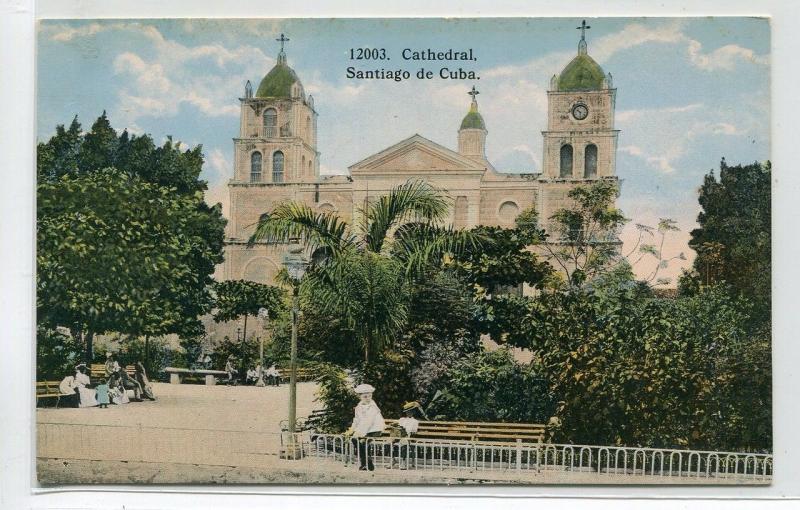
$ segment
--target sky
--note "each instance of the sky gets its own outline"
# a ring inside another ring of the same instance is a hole
[[[49,139],[58,124],[68,124],[76,114],[86,130],[105,109],[114,128],[149,134],[161,142],[169,135],[189,147],[202,144],[206,162],[201,177],[209,182],[208,200],[228,206],[227,181],[232,176],[233,142],[239,128],[239,100],[249,79],[255,87],[275,63],[280,44],[275,39],[285,32],[288,61],[313,99],[318,113],[318,145],[321,173],[346,173],[348,166],[416,133],[455,150],[457,129],[469,106],[468,90],[474,85],[481,92],[477,99],[488,129],[486,155],[499,171],[541,172],[542,130],[546,129],[548,82],[576,55],[580,18],[477,19],[366,19],[222,20],[40,20],[37,45],[37,135],[40,142]],[[662,218],[672,218],[681,230],[665,238],[664,259],[685,253],[686,261],[675,259],[657,275],[674,279],[695,257],[687,243],[698,213],[697,190],[705,174],[718,167],[723,156],[729,164],[761,162],[770,158],[770,28],[766,18],[588,18],[588,52],[613,78],[616,94],[616,128],[620,130],[616,171],[622,183],[618,205],[631,221],[622,232],[625,253],[636,249],[636,223],[654,225]],[[413,76],[420,67],[474,70],[480,79],[353,80],[345,76],[348,65],[361,69],[409,70]],[[412,62],[400,58],[403,49],[473,50],[476,62]],[[389,62],[350,61],[350,48],[386,48]],[[655,261],[645,259],[634,266],[639,277],[651,275]]]

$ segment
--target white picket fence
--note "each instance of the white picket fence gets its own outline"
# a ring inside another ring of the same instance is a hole
[[[376,467],[387,469],[497,471],[554,471],[595,473],[603,475],[702,478],[732,478],[745,480],[770,482],[773,470],[773,455],[765,454],[626,447],[533,443],[489,443],[477,441],[464,441],[385,438],[381,437],[361,439],[362,447],[351,438],[340,435],[316,434],[310,438],[298,439],[306,456],[337,460],[349,464],[360,464],[360,451],[366,451]]]

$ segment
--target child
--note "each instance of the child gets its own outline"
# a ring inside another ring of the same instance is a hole
[[[107,408],[109,403],[109,387],[106,382],[103,378],[95,388],[96,392],[96,397],[100,408]]]

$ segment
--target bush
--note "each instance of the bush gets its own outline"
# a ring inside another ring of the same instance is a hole
[[[37,368],[36,379],[40,381],[49,380],[60,380],[69,375],[74,375],[76,365],[82,361],[83,351],[83,345],[70,336],[40,326],[37,330]]]
[[[509,350],[503,348],[490,352],[477,352],[469,355],[457,363],[447,372],[439,397],[431,405],[427,411],[430,417],[441,420],[536,423],[546,423],[553,412],[554,404],[552,396],[549,394],[547,382],[529,367],[516,362]]]
[[[319,386],[316,401],[323,404],[326,412],[312,424],[318,432],[335,434],[340,433],[347,429],[352,422],[354,415],[354,409],[359,400],[345,371],[335,365],[328,363],[317,363],[313,365],[317,376],[315,380]]]

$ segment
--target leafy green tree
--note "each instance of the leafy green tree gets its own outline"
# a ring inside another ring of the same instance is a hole
[[[719,177],[712,171],[706,176],[699,192],[699,200],[702,210],[698,216],[699,228],[692,231],[689,244],[697,253],[693,267],[700,284],[707,285],[722,282],[730,284],[735,291],[753,300],[757,307],[757,318],[764,323],[769,320],[771,301],[771,163],[729,166],[723,158],[720,164]]]
[[[549,391],[547,381],[534,372],[530,367],[517,363],[509,351],[503,348],[490,352],[477,352],[469,354],[452,366],[444,379],[440,395],[432,404],[428,411],[429,415],[448,420],[543,423],[552,415],[554,405],[553,398]]]
[[[245,280],[228,280],[214,283],[215,301],[215,308],[213,315],[215,322],[225,322],[244,318],[243,325],[242,350],[240,357],[242,365],[241,375],[244,375],[248,361],[250,357],[246,355],[245,344],[247,344],[247,327],[248,317],[258,315],[261,309],[266,310],[273,318],[286,309],[284,302],[285,293],[281,288]]]
[[[330,315],[340,317],[352,331],[364,354],[364,362],[369,363],[371,356],[396,339],[407,318],[407,283],[423,275],[428,268],[439,265],[446,255],[463,251],[467,246],[479,244],[480,239],[473,233],[440,228],[436,225],[444,219],[449,207],[448,201],[442,192],[421,181],[410,181],[393,189],[358,212],[360,219],[353,228],[333,213],[315,211],[306,205],[292,202],[280,204],[270,212],[262,215],[250,242],[283,243],[297,237],[314,256],[316,262],[303,281],[306,291],[321,297],[313,302],[322,304]]]
[[[85,341],[87,361],[92,359],[92,339],[95,334],[110,331],[147,338],[171,333],[191,335],[203,329],[197,317],[210,311],[211,299],[209,288],[214,267],[222,261],[224,221],[220,206],[209,207],[202,198],[207,183],[199,179],[202,163],[201,147],[184,152],[170,141],[157,149],[149,136],[131,137],[125,132],[118,137],[103,114],[85,136],[76,118],[68,129],[58,125],[55,136],[37,147],[38,200],[37,207],[37,310],[40,324],[45,327],[67,326]]]
[[[699,449],[760,451],[771,449],[770,422],[769,342],[752,328],[749,315],[753,308],[744,300],[731,298],[727,289],[707,288],[696,297],[679,299],[640,299],[632,288],[599,294],[588,290],[543,295],[530,302],[526,322],[529,326],[528,345],[533,352],[533,366],[550,384],[556,399],[566,402],[559,415],[563,425],[555,440],[588,444],[618,444],[631,446],[684,447]]]
[[[619,249],[618,231],[627,220],[615,204],[619,191],[616,181],[600,180],[593,184],[572,188],[567,195],[573,205],[557,210],[550,218],[548,242],[542,244],[549,256],[549,261],[565,275],[568,285],[577,287],[605,272],[621,260]]]
[[[73,375],[75,371],[74,367],[81,361],[83,354],[83,346],[71,336],[52,329],[37,327],[36,360],[36,378],[40,381],[60,380],[68,375]]]
[[[452,265],[477,289],[481,289],[491,295],[498,293],[502,288],[515,287],[525,283],[532,287],[540,286],[543,281],[553,271],[550,265],[527,248],[538,243],[545,237],[544,232],[537,229],[518,228],[510,229],[488,226],[479,226],[472,229],[475,233],[491,241],[478,247],[470,248],[454,258]]]

